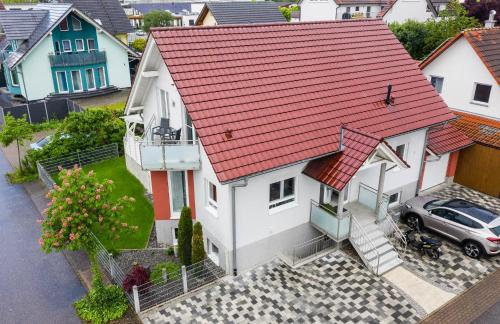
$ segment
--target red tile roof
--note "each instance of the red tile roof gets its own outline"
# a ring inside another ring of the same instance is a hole
[[[395,135],[450,120],[454,116],[423,75],[418,67],[384,23],[379,20],[349,20],[325,22],[153,29],[152,34],[192,120],[209,159],[220,181],[225,182],[286,165],[331,154],[339,149],[340,123],[382,137]],[[388,109],[384,102],[389,82],[393,87],[394,104]]]
[[[451,124],[447,124],[431,128],[428,135],[427,148],[435,154],[440,155],[458,150],[473,144],[473,141],[457,128]]]
[[[459,118],[451,123],[458,128],[470,138],[474,141],[486,145],[495,147],[500,149],[500,121],[478,116],[461,112],[453,111]]]
[[[368,157],[382,141],[382,138],[355,130],[345,129],[343,139],[344,148],[342,152],[314,160],[309,162],[303,172],[305,174],[339,191],[341,191],[363,164]]]
[[[420,68],[423,69],[449,48],[453,44],[462,37],[466,39],[482,61],[483,63],[495,79],[500,86],[500,46],[498,45],[500,42],[500,27],[496,27],[494,28],[483,28],[471,29],[463,31],[451,39],[443,43],[423,60],[420,64]]]

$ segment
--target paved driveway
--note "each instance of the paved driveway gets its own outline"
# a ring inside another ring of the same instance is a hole
[[[39,215],[30,198],[21,186],[8,185],[3,174],[10,171],[10,167],[0,149],[0,286],[0,322],[8,324],[15,323],[27,324],[81,323],[75,315],[72,303],[84,295],[86,292],[61,253],[47,255],[40,251],[37,242],[40,232],[39,226],[35,223]]]
[[[473,259],[464,255],[459,245],[452,241],[444,237],[434,233],[426,233],[426,235],[441,240],[443,244],[443,254],[439,260],[432,260],[426,256],[421,257],[417,252],[407,249],[403,256],[405,262],[404,265],[414,273],[446,290],[457,293],[462,292],[476,283],[490,273],[500,268],[500,256],[490,257],[484,257],[479,260]],[[428,194],[444,199],[451,198],[462,198],[477,203],[495,211],[500,212],[500,199],[498,199],[462,186],[458,184],[452,184]],[[407,229],[406,225],[402,224],[401,226],[403,230]]]
[[[237,277],[229,277],[224,281],[206,289],[189,298],[164,307],[158,311],[151,312],[142,317],[145,323],[177,323],[196,322],[209,323],[252,322],[271,323],[282,322],[305,323],[318,322],[327,323],[416,323],[422,316],[407,298],[383,279],[372,274],[362,266],[346,256],[343,252],[337,251],[301,267],[293,269],[278,261],[271,262]]]

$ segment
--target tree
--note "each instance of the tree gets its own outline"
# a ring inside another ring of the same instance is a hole
[[[144,23],[143,27],[142,27],[145,32],[149,32],[152,27],[163,27],[172,26],[173,24],[174,19],[172,15],[167,11],[161,10],[154,10],[144,15]]]
[[[24,143],[24,142],[33,138],[33,130],[32,126],[26,119],[26,115],[23,115],[23,118],[14,118],[12,115],[8,114],[5,117],[5,124],[0,134],[0,141],[5,147],[16,141],[17,148],[19,167],[22,173],[23,170],[21,160],[20,149],[20,145]]]
[[[300,10],[298,6],[294,6],[292,7],[280,7],[279,9],[282,14],[289,23],[291,21],[292,13],[292,12]]]
[[[413,20],[409,20],[403,23],[395,22],[389,25],[391,30],[402,44],[408,52],[412,58],[417,59],[422,59],[426,54],[425,42],[428,32],[425,23]]]
[[[146,45],[146,40],[143,38],[137,38],[131,43],[131,47],[138,52],[143,53]]]
[[[469,17],[473,17],[477,19],[481,23],[489,19],[489,13],[492,9],[496,11],[495,20],[500,23],[500,0],[465,0],[462,5],[467,11]]]
[[[125,196],[115,201],[110,198],[113,186],[113,180],[105,180],[99,183],[92,170],[87,173],[75,165],[74,169],[60,171],[59,178],[61,186],[56,185],[47,195],[50,200],[44,212],[46,218],[40,221],[42,229],[42,235],[39,240],[40,248],[47,253],[64,250],[84,250],[88,255],[95,276],[100,277],[95,257],[96,246],[92,231],[94,227],[99,227],[112,239],[118,239],[120,234],[125,231],[137,230],[137,226],[129,227],[127,223],[123,221],[123,210],[134,202],[134,198]],[[94,278],[99,283],[101,278]]]
[[[197,263],[205,259],[206,257],[206,252],[205,254],[203,235],[202,226],[200,222],[196,222],[194,225],[193,229],[192,248],[192,264]]]
[[[191,265],[192,257],[192,248],[193,226],[191,214],[191,209],[188,207],[184,207],[181,212],[181,214],[178,226],[178,255],[180,260],[183,265]]]

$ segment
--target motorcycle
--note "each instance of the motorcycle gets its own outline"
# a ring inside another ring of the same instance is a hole
[[[422,255],[425,253],[427,255],[431,258],[435,260],[439,259],[442,254],[441,245],[443,244],[439,240],[433,239],[422,235],[421,233],[414,230],[409,230],[404,233],[408,246],[417,251]]]

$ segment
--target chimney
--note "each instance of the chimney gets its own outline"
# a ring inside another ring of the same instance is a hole
[[[485,28],[493,28],[495,26],[496,20],[494,20],[496,13],[496,11],[494,10],[490,10],[489,15],[489,19],[485,21]]]
[[[387,93],[385,101],[386,105],[390,105],[392,102],[391,98],[392,86],[390,83],[387,88]]]

